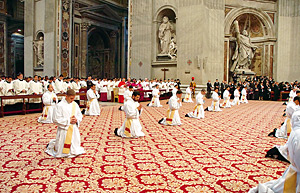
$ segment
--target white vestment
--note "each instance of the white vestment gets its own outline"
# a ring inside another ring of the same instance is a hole
[[[85,114],[85,115],[92,116],[96,116],[100,115],[100,107],[98,102],[98,98],[100,97],[98,93],[96,91],[96,95],[92,89],[89,89],[87,92],[87,98],[88,100],[86,109]]]
[[[62,80],[56,79],[55,84],[55,92],[58,93],[63,93],[64,91],[63,83],[64,83]]]
[[[299,106],[296,106],[296,110],[294,112],[291,117],[290,124],[288,120],[287,124],[287,128],[286,131],[288,139],[289,141],[289,137],[293,131],[300,129],[300,110]],[[289,160],[288,155],[288,141],[286,144],[281,146],[277,145],[275,146],[283,157],[288,160]],[[289,124],[291,125],[288,125]]]
[[[204,97],[201,93],[200,91],[196,96],[196,106],[194,107],[194,111],[189,113],[188,112],[188,116],[192,118],[196,118],[199,119],[204,118],[204,107],[203,109],[204,101],[203,99]]]
[[[223,94],[223,104],[222,102],[221,107],[226,108],[230,108],[231,106],[230,98],[230,94],[228,90],[225,90]]]
[[[172,90],[172,96],[176,96],[176,94],[178,90],[177,88],[173,87]]]
[[[286,108],[286,113],[287,117],[284,122],[284,123],[281,127],[281,128],[276,130],[275,136],[278,138],[285,138],[286,140],[287,136],[287,131],[288,129],[290,134],[290,130],[292,126],[291,123],[291,119],[294,112],[298,107],[294,102],[290,102],[290,104],[289,102]]]
[[[42,94],[43,92],[43,90],[42,83],[33,81],[32,80],[29,84],[29,90],[28,94],[29,94],[33,95],[34,93],[37,94]],[[41,99],[39,98],[31,98],[30,100],[29,98],[29,103],[41,103]]]
[[[53,113],[56,103],[57,105],[58,100],[56,94],[54,92],[50,92],[48,91],[43,94],[42,99],[44,106],[42,114],[38,119],[38,122],[43,123],[53,123]],[[56,98],[56,101],[53,101],[54,98]]]
[[[77,84],[74,80],[71,84],[70,88],[71,86],[71,90],[72,88],[76,93],[80,93],[79,92],[81,88],[81,86],[79,82]],[[80,95],[76,95],[75,98],[75,100],[80,100]]]
[[[232,106],[236,105],[240,105],[240,98],[239,100],[240,96],[240,93],[238,89],[237,88],[234,92],[234,99],[232,103],[231,104]]]
[[[160,93],[159,89],[155,88],[152,90],[152,97],[151,101],[149,105],[151,107],[162,107],[162,105],[160,103],[159,96],[160,98],[159,91]]]
[[[295,93],[292,89],[289,94],[288,104],[289,102],[293,102],[294,97],[296,97],[297,96],[296,91]]]
[[[211,106],[208,107],[208,111],[223,111],[220,109],[220,105],[219,103],[220,99],[218,93],[217,94],[214,90],[213,92],[212,97],[212,102]]]
[[[111,101],[109,100],[111,100],[111,95],[112,97],[111,93],[113,90],[114,83],[112,81],[108,81],[107,84],[107,100]]]
[[[182,100],[176,97],[178,96],[174,95],[169,99],[168,105],[169,103],[169,110],[167,112],[167,117],[163,118],[161,124],[166,125],[176,126],[177,125],[181,125],[181,123],[179,113],[178,111],[181,106],[181,102],[178,102],[178,101]]]
[[[57,131],[56,138],[50,141],[45,152],[50,155],[58,158],[61,157],[66,157],[70,158],[85,153],[84,148],[81,147],[79,127],[80,123],[82,120],[82,115],[79,107],[76,102],[68,103],[64,97],[55,107],[53,115],[53,122],[58,126]],[[73,125],[69,123],[73,115],[77,118],[77,123]],[[70,139],[71,137],[70,144],[67,139]]]
[[[129,138],[133,138],[142,137],[146,135],[142,132],[142,127],[139,120],[140,113],[141,113],[137,108],[140,104],[136,102],[131,98],[132,99],[127,100],[127,101],[124,105],[124,111],[126,115],[126,118],[124,122],[120,128],[118,129],[117,134],[122,137]]]
[[[296,193],[300,192],[300,129],[296,129],[298,130],[292,131],[292,132],[289,139],[287,143],[287,147],[289,154],[290,165],[279,179],[270,181],[262,184],[259,184],[258,187],[257,187],[250,189],[249,193]]]
[[[191,98],[192,92],[190,88],[191,87],[187,87],[185,97],[183,101],[184,102],[193,103],[192,96]]]
[[[241,92],[241,96],[242,94],[240,103],[246,103],[247,104],[248,103],[247,96],[247,92],[245,88],[243,88]]]
[[[14,81],[13,84],[13,88],[16,95],[27,95],[28,93],[28,83],[24,80],[23,80],[18,79]],[[23,101],[23,99],[15,99],[15,102],[18,103],[22,103]],[[25,90],[25,92],[22,92],[22,90]]]
[[[13,84],[11,81],[10,83],[6,81],[3,84],[3,92],[4,96],[13,96],[14,94],[13,88]],[[16,103],[17,102],[13,99],[6,99],[4,100],[3,101],[3,105],[12,105]]]

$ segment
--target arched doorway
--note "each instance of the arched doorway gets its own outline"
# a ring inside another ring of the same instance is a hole
[[[97,29],[92,29],[89,34],[88,41],[88,51],[87,68],[88,75],[99,78],[112,78],[114,73],[112,67],[112,65],[110,65],[110,60],[111,56],[110,53],[110,45],[109,36],[104,31]]]
[[[274,48],[276,40],[275,36],[274,27],[274,20],[265,12],[250,8],[238,8],[232,10],[226,15],[225,22],[225,32],[224,55],[224,79],[229,80],[232,75],[229,70],[232,64],[233,64],[232,57],[235,51],[235,47],[236,45],[235,41],[231,41],[234,28],[234,21],[238,21],[239,25],[240,31],[246,30],[248,33],[252,43],[258,47],[256,51],[250,67],[253,72],[258,76],[273,76],[273,68],[274,62],[273,57],[275,53],[275,48]]]

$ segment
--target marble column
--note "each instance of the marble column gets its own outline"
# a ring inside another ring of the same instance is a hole
[[[85,78],[87,76],[86,65],[87,61],[88,41],[88,29],[90,25],[90,24],[85,22],[81,24],[81,44],[82,42],[81,49],[81,65],[79,66],[80,70],[80,76]]]
[[[104,69],[106,70],[110,70],[110,73],[109,71],[108,76],[116,76],[115,75],[117,69],[116,68],[116,64],[117,62],[115,61],[116,51],[117,35],[118,31],[112,31],[110,35],[110,43],[111,47],[110,58],[110,63],[109,61],[110,68],[106,65]],[[111,78],[113,77],[109,77]]]

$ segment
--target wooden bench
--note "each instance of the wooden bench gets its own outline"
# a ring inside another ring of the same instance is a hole
[[[28,103],[29,99],[36,98],[41,98],[42,100],[42,95],[15,95],[13,96],[0,96],[1,107],[0,110],[0,117],[4,117],[4,115],[15,114],[22,114],[24,115],[31,112],[39,112],[43,110],[43,103],[41,102],[38,109],[31,109],[29,106],[30,103]],[[22,108],[21,110],[17,109],[18,110],[12,111],[4,112],[4,107],[3,102],[4,100],[8,100],[11,99],[22,99],[23,102],[21,103],[15,103],[18,104],[22,104]],[[87,100],[86,93],[82,92],[78,92],[80,93],[76,93],[76,95],[79,95],[81,100],[83,97],[84,103],[84,104],[79,106],[82,108],[85,108],[86,106]],[[66,96],[66,94],[57,94],[57,96]]]

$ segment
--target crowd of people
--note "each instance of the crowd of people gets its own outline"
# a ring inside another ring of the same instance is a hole
[[[300,83],[296,80],[293,82],[276,82],[273,78],[269,78],[265,76],[256,76],[252,78],[248,76],[249,77],[246,77],[244,81],[238,81],[238,80],[237,76],[233,76],[233,81],[227,83],[226,81],[219,82],[217,78],[213,85],[212,84],[210,80],[208,80],[207,85],[207,91],[208,95],[214,88],[218,88],[219,90],[219,95],[223,96],[222,95],[223,93],[226,89],[226,87],[230,87],[229,91],[233,99],[234,93],[234,91],[237,87],[238,85],[241,89],[245,87],[248,94],[248,100],[271,100],[271,99],[276,101],[279,99],[281,91],[285,91],[289,92],[295,88],[296,88],[300,89]],[[288,98],[288,95],[285,95],[284,98]],[[271,95],[272,93],[273,91],[273,96]]]
[[[151,102],[147,105],[149,108],[158,107],[163,107],[160,102],[161,91],[171,92],[172,96],[168,101],[167,116],[158,121],[159,124],[170,126],[182,125],[179,110],[183,103],[193,103],[192,97],[195,97],[196,104],[193,110],[184,116],[199,119],[204,119],[204,111],[209,111],[220,112],[222,108],[228,108],[243,103],[247,104],[249,99],[270,99],[270,92],[274,90],[274,98],[279,96],[275,94],[281,91],[289,91],[289,98],[285,112],[287,117],[280,129],[274,129],[268,136],[278,137],[287,139],[287,143],[283,146],[276,146],[267,152],[266,157],[270,157],[291,163],[280,179],[261,184],[250,190],[251,193],[258,192],[300,192],[300,182],[296,176],[299,175],[300,167],[299,157],[300,155],[300,110],[299,106],[300,102],[300,94],[298,81],[291,83],[281,83],[275,82],[272,78],[262,77],[246,78],[243,82],[235,80],[228,84],[223,80],[220,84],[217,78],[213,86],[209,80],[207,84],[207,92],[204,88],[196,95],[195,91],[196,85],[193,78],[189,86],[186,88],[184,98],[180,86],[180,80],[151,80],[121,79],[107,80],[93,79],[90,75],[87,79],[56,77],[44,78],[37,76],[23,80],[23,74],[20,73],[15,81],[10,77],[2,77],[0,84],[1,95],[15,95],[42,94],[42,100],[44,104],[43,114],[39,117],[38,122],[43,123],[53,123],[57,125],[57,130],[56,139],[52,139],[48,144],[45,152],[56,158],[63,157],[71,158],[85,153],[84,149],[81,145],[79,128],[84,114],[87,116],[96,116],[100,115],[101,111],[98,101],[99,97],[107,100],[111,89],[119,87],[119,101],[125,104],[118,109],[124,111],[126,117],[121,127],[114,130],[114,134],[119,137],[130,138],[136,138],[146,136],[142,131],[142,126],[139,120],[144,107],[139,102],[142,95],[151,95]],[[75,101],[77,96],[76,94],[82,87],[87,88],[87,105],[83,112],[80,110],[79,106]],[[212,98],[211,105],[205,109],[203,108],[206,98]],[[19,103],[17,98],[12,101],[8,100],[7,104]],[[59,98],[56,94],[65,92],[66,96]],[[41,102],[39,98],[35,98],[30,102],[34,103]],[[144,90],[150,90],[150,93],[138,92]],[[221,97],[223,100],[221,104]]]

